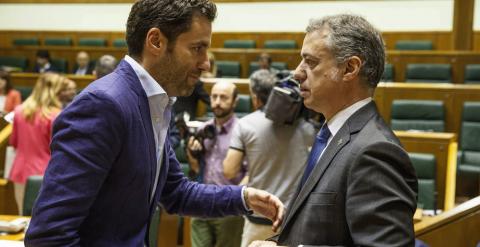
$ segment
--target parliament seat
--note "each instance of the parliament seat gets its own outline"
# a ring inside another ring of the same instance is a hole
[[[220,70],[223,78],[240,78],[241,72],[241,66],[239,62],[235,61],[218,61],[217,59],[216,63],[218,70]]]
[[[408,64],[407,67],[406,78],[406,82],[415,82],[448,83],[452,83],[451,72],[452,69],[450,64]]]
[[[15,86],[15,89],[19,91],[21,95],[22,102],[26,100],[29,97],[33,90],[33,87],[23,86]]]
[[[28,60],[26,57],[22,57],[4,56],[0,56],[0,66],[4,66],[13,68],[14,70],[25,71],[27,70],[28,66]]]
[[[256,42],[253,40],[225,40],[224,43],[224,48],[256,48]]]
[[[297,47],[296,41],[294,40],[266,40],[264,43],[264,48],[269,49],[296,49]]]
[[[417,153],[408,153],[413,166],[415,169],[418,180],[418,204],[424,209],[436,209],[436,185],[435,181],[436,175],[436,159],[433,154]]]
[[[244,94],[240,94],[237,96],[238,98],[237,104],[234,110],[237,117],[240,118],[252,112],[253,108],[252,104],[251,97],[252,96]]]
[[[35,201],[38,196],[43,179],[43,176],[36,175],[34,176],[29,176],[26,183],[25,187],[25,191],[23,205],[23,210],[22,214],[25,216],[31,216],[32,211]]]
[[[384,69],[384,73],[383,73],[381,81],[386,82],[393,82],[394,78],[394,69],[393,64],[390,64],[386,63]]]
[[[428,40],[400,40],[395,43],[395,49],[398,50],[433,50],[433,45],[432,41]]]
[[[18,46],[36,46],[40,45],[40,42],[38,38],[18,38],[13,40],[13,45]]]
[[[64,37],[62,38],[45,38],[44,43],[47,46],[72,46],[72,39],[68,37]]]
[[[102,47],[106,46],[106,39],[102,38],[80,38],[78,42],[78,46],[87,46]]]
[[[52,58],[51,61],[52,66],[57,69],[57,72],[62,73],[67,73],[68,69],[68,61],[66,59],[60,58]]]
[[[480,84],[480,64],[467,64],[465,68],[465,74],[464,83],[467,84]]]
[[[480,175],[480,102],[465,102],[463,107],[461,128],[458,169],[459,173],[464,173]]]
[[[112,45],[115,47],[121,48],[122,47],[127,47],[126,40],[124,39],[116,39],[112,41]]]
[[[445,128],[445,113],[443,101],[429,100],[393,100],[391,108],[391,126],[393,130],[412,130],[434,132],[444,132]]]

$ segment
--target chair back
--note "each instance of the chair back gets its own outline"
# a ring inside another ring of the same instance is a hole
[[[26,183],[25,187],[25,191],[23,205],[23,215],[26,216],[31,216],[33,206],[38,196],[43,179],[43,176],[37,175],[33,176],[29,176]]]
[[[391,127],[395,130],[413,130],[433,132],[443,132],[445,129],[445,120],[444,105],[443,101],[429,100],[395,100],[392,102],[391,117]]]

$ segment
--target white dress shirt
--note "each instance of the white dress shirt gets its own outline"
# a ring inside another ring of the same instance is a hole
[[[172,106],[175,101],[174,97],[170,98],[165,91],[160,85],[139,63],[126,54],[124,60],[130,64],[138,77],[145,92],[148,98],[150,112],[155,142],[156,150],[157,166],[154,185],[150,198],[150,203],[152,203],[158,181],[163,155],[165,140],[168,130],[171,117],[171,112]]]
[[[330,120],[325,120],[327,121],[327,125],[329,129],[331,134],[327,142],[326,146],[319,158],[323,155],[323,153],[327,148],[333,138],[348,119],[356,112],[361,108],[373,100],[369,97],[355,103],[348,107],[342,110],[333,116]]]

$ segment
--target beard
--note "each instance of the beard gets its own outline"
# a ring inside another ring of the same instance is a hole
[[[189,73],[191,73],[191,69],[188,63],[182,63],[180,59],[178,59],[172,51],[168,51],[165,56],[165,57],[160,60],[158,68],[159,68],[159,82],[170,97],[175,96],[190,96],[193,92],[195,85],[196,81],[192,83],[189,83]],[[197,75],[200,75],[201,71],[198,71]]]
[[[218,118],[224,118],[226,117],[233,112],[233,108],[225,109],[218,107],[214,108],[213,107],[212,111],[215,117]]]

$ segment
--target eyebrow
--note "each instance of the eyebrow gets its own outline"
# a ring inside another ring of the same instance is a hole
[[[321,59],[320,58],[311,54],[312,53],[305,52],[303,53],[302,51],[301,56],[301,57],[305,59],[306,58],[317,60]]]
[[[197,41],[192,44],[193,45],[195,46],[198,45],[205,47],[208,47],[206,48],[210,47],[210,43],[206,41]]]

